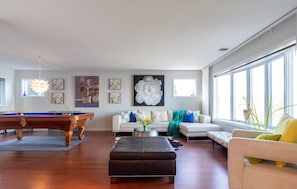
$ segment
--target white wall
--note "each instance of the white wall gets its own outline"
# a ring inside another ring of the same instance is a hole
[[[6,100],[7,98],[6,105],[4,106],[0,106],[0,112],[7,111],[14,111],[15,103],[15,71],[10,69],[2,68],[0,68],[0,76],[1,78],[5,78],[6,86]]]
[[[51,94],[56,91],[50,90],[46,93],[46,97],[22,97],[20,82],[22,78],[31,78],[39,75],[34,71],[16,71],[15,77],[16,85],[16,111],[25,112],[63,111],[77,111],[94,112],[96,117],[92,120],[87,122],[86,130],[96,130],[98,131],[111,130],[111,125],[112,115],[126,110],[147,109],[168,109],[173,110],[182,109],[201,110],[202,82],[202,71],[131,71],[99,71],[84,71],[69,73],[71,72],[53,71],[42,71],[42,77],[50,81],[56,78],[61,78],[65,80],[65,90],[63,91],[65,94],[65,104],[51,104]],[[134,89],[133,88],[133,75],[164,75],[164,80],[165,105],[156,107],[148,106],[133,106]],[[99,76],[100,99],[99,108],[75,108],[74,99],[74,91],[75,87],[74,78],[76,76],[85,76]],[[197,79],[197,97],[181,98],[173,98],[173,79]],[[109,104],[108,97],[109,92],[115,92],[108,89],[108,80],[111,78],[121,78],[121,103],[119,104]]]

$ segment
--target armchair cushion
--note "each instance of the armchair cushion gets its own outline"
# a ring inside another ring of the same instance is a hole
[[[272,134],[264,133],[259,135],[254,139],[263,140],[271,140],[278,141],[281,136],[280,134]],[[248,159],[250,163],[255,164],[255,163],[259,163],[263,160],[258,158],[248,156],[247,159]]]

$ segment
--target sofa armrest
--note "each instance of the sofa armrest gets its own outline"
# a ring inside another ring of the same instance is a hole
[[[115,114],[117,115],[113,115],[112,120],[112,132],[119,132],[120,130],[121,119],[121,115],[119,114]]]
[[[211,121],[211,116],[210,115],[200,114],[199,117],[199,122],[202,123],[210,123]]]
[[[243,184],[242,185],[243,179],[243,170],[245,165],[244,158],[247,156],[254,157],[262,159],[269,160],[284,162],[297,164],[297,143],[290,143],[277,141],[265,140],[260,140],[245,138],[238,137],[234,137],[229,141],[228,156],[228,176],[230,189],[234,188],[238,189],[242,188]]]
[[[250,130],[238,129],[234,129],[232,133],[232,137],[238,137],[251,138],[255,138],[259,135],[263,133],[269,133],[267,132],[262,131]]]

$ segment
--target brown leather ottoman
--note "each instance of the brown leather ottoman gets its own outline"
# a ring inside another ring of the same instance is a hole
[[[169,142],[167,138],[163,136],[151,137],[141,137],[125,136],[120,138],[118,142],[114,147],[110,153],[109,168],[109,175],[111,179],[111,183],[116,183],[116,177],[156,177],[169,176],[169,183],[174,183],[174,177],[176,174],[176,155],[175,151]]]

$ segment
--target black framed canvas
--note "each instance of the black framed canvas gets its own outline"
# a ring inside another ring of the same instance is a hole
[[[134,106],[164,106],[164,75],[134,75]]]

